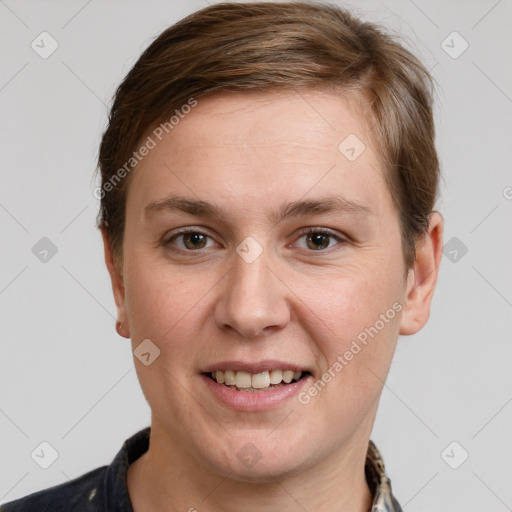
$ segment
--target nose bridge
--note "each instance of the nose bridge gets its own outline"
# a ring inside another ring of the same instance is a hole
[[[272,264],[272,258],[268,249],[264,249],[254,238],[248,236],[237,248],[233,256],[233,266],[227,277],[215,311],[216,321],[220,328],[231,328],[237,331],[244,337],[250,338],[256,336],[265,330],[283,327],[289,319],[289,314],[285,294],[285,287],[279,282],[270,268]]]

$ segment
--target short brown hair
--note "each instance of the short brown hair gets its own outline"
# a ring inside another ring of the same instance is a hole
[[[436,202],[439,176],[439,164],[436,149],[432,105],[433,80],[420,61],[391,36],[375,24],[363,21],[336,5],[301,2],[279,3],[223,3],[207,7],[188,16],[164,31],[143,53],[116,91],[107,128],[102,137],[98,161],[102,182],[98,227],[106,229],[115,260],[122,260],[122,252],[129,171],[137,164],[132,155],[145,134],[184,105],[209,93],[223,91],[267,91],[279,89],[324,88],[359,91],[369,100],[371,121],[375,128],[386,175],[394,201],[400,215],[404,259],[407,269],[414,263],[416,241],[428,228],[429,216]]]

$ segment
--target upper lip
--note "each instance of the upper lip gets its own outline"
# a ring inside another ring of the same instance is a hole
[[[266,360],[254,362],[241,361],[237,360],[233,360],[231,361],[223,361],[206,366],[202,371],[204,373],[208,373],[216,371],[225,371],[229,370],[238,371],[244,371],[251,374],[257,374],[265,371],[278,370],[291,370],[295,371],[310,372],[307,368],[300,364],[276,360]]]

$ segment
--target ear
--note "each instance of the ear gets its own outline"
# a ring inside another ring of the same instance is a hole
[[[122,275],[116,267],[106,228],[102,227],[101,232],[103,240],[105,261],[111,280],[112,288],[117,310],[117,320],[116,329],[119,335],[126,338],[130,338],[130,333],[128,320],[124,303],[125,295],[125,289]]]
[[[428,231],[418,242],[416,248],[416,255],[413,267],[409,271],[404,300],[404,306],[400,322],[400,334],[405,335],[414,334],[423,328],[430,316],[430,307],[438,275],[442,255],[443,217],[437,212],[432,212],[429,218],[429,226]]]

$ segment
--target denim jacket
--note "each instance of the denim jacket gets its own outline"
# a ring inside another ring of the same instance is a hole
[[[125,441],[122,448],[115,457],[110,465],[98,468],[70,481],[36,492],[27,496],[0,506],[0,512],[133,512],[127,485],[127,467],[146,452],[149,447],[150,426]],[[386,476],[383,460],[374,443],[370,440],[368,449],[365,470],[366,478],[374,499],[371,512],[403,512],[392,493],[390,479]]]

